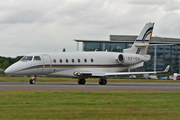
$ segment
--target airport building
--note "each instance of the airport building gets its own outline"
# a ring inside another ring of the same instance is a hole
[[[169,71],[171,73],[180,73],[180,39],[174,38],[156,37],[152,37],[151,42],[151,44],[176,44],[174,45],[153,46],[150,46],[149,51],[149,55],[151,55],[151,60],[145,63],[143,67],[132,70],[130,71],[161,71],[165,69],[167,65],[171,65],[171,67]],[[83,43],[82,44],[82,50],[85,51],[94,51],[96,50],[101,51],[105,51],[120,52],[124,49],[131,47],[135,40],[136,40],[137,36],[123,35],[110,35],[110,40],[103,40],[105,41],[99,40],[81,40],[75,39],[75,40],[77,43],[77,49],[79,52],[80,45],[79,47],[79,42]]]

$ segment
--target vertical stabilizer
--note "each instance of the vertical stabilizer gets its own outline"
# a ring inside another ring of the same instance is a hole
[[[147,23],[144,27],[143,29],[135,41],[131,48],[125,49],[124,48],[123,53],[128,53],[139,54],[144,55],[148,54],[149,46],[147,46],[137,47],[136,45],[142,44],[146,45],[150,44],[151,40],[152,34],[154,23]]]

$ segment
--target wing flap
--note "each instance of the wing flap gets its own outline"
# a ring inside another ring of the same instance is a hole
[[[141,74],[153,74],[160,73],[164,73],[169,71],[170,65],[168,65],[165,69],[164,71],[159,71],[145,72],[126,72],[112,73],[105,73],[105,76],[116,75],[128,75]]]
[[[141,74],[149,74],[152,73],[150,74],[154,73],[154,74],[158,72],[120,72],[118,73],[105,73],[105,76],[118,75],[128,75]]]

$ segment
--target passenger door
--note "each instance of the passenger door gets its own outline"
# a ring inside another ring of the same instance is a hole
[[[51,67],[51,59],[49,55],[44,55],[42,56],[43,58],[43,70],[42,74],[45,74],[43,75],[48,74],[49,74]]]

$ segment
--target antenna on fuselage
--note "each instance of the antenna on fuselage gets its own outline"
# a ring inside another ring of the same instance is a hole
[[[97,49],[95,49],[95,52],[99,50]]]
[[[66,51],[64,47],[63,50],[64,53]]]

